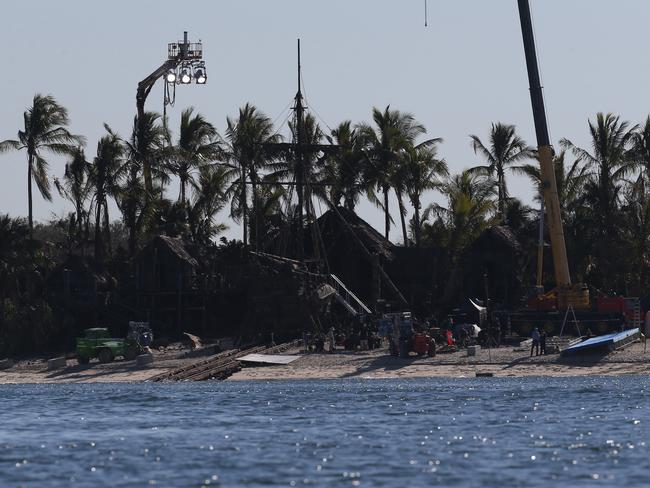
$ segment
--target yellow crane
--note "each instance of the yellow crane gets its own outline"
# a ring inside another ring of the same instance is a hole
[[[539,71],[529,1],[525,0],[518,0],[519,12],[530,88],[530,92],[538,147],[538,156],[541,172],[541,184],[546,213],[552,253],[556,286],[555,290],[550,293],[557,297],[557,304],[558,308],[566,309],[570,306],[574,308],[586,308],[590,306],[588,288],[583,284],[572,284],[567,255],[553,160],[554,151],[550,141],[542,89]]]

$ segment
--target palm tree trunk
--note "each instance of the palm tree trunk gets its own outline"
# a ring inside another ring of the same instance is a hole
[[[136,228],[135,217],[133,216],[129,218],[131,221],[129,227],[129,250],[131,258],[135,257],[136,243]]]
[[[498,174],[498,205],[499,217],[502,223],[505,222],[505,212],[506,198],[505,175],[501,170]]]
[[[403,236],[404,247],[408,247],[408,238],[405,217],[406,210],[404,205],[401,191],[396,191],[396,195],[397,195],[400,218]]]
[[[354,199],[350,192],[349,191],[345,191],[343,196],[344,202],[344,207],[348,210],[354,213],[355,204],[354,203]]]
[[[83,248],[84,252],[82,253],[85,255],[86,242],[88,242],[90,237],[90,207],[88,213],[85,217],[83,236],[84,245]]]
[[[95,248],[94,253],[96,262],[101,260],[101,223],[102,209],[101,198],[98,198],[96,207],[95,224]]]
[[[254,238],[255,250],[258,251],[259,235],[258,229],[259,227],[259,206],[257,191],[257,187],[256,182],[257,176],[251,167],[249,177],[251,184],[252,193],[253,211],[253,218]]]
[[[389,191],[388,187],[384,186],[383,189],[384,202],[385,222],[385,238],[389,241],[390,224],[389,201],[388,195]]]
[[[81,242],[83,238],[83,215],[82,204],[80,200],[77,200],[76,204],[77,224],[77,234],[78,244],[81,244]]]
[[[420,202],[418,197],[413,201],[414,213],[414,222],[415,230],[414,228],[415,242],[415,247],[418,248],[420,247],[421,232],[420,221]]]
[[[184,177],[183,176],[180,180],[180,198],[181,204],[185,205],[186,201],[186,181]]]
[[[33,158],[33,154],[30,153],[28,159],[28,220],[30,235],[30,239],[33,239],[33,213],[32,190],[32,172]]]
[[[109,256],[112,254],[111,236],[110,231],[110,222],[109,218],[108,207],[105,202],[104,206],[104,232],[106,243],[107,243]]]
[[[497,182],[498,196],[498,210],[499,218],[502,222],[503,220],[503,199],[502,186],[500,178],[499,177]]]
[[[129,229],[129,252],[131,258],[135,257],[137,242],[137,225],[138,227],[136,211],[137,211],[133,195],[130,195],[128,200],[126,211],[127,209],[127,225]],[[131,183],[136,182],[138,177],[138,170],[136,165],[131,165],[130,172]],[[148,209],[147,204],[145,201],[145,208]]]
[[[248,246],[248,228],[247,201],[246,182],[245,180],[246,172],[242,164],[241,169],[241,194],[240,205],[242,209],[243,219],[242,217],[243,227],[243,242],[244,246]]]

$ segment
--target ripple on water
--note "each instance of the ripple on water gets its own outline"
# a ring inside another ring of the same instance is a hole
[[[645,462],[648,457],[648,378],[636,377],[616,378],[527,378],[382,380],[304,381],[114,385],[0,385],[4,409],[0,426],[0,486],[140,486],[150,484],[165,486],[303,486],[307,485],[378,486],[429,486],[513,486],[584,485],[614,481],[629,487],[646,486]]]

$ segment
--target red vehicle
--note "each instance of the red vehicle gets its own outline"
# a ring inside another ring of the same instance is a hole
[[[436,345],[434,340],[427,334],[422,332],[417,332],[412,337],[412,351],[419,355],[423,355],[427,354],[430,358],[436,355]]]

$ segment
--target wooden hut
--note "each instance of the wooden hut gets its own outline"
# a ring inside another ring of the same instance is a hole
[[[523,255],[522,248],[513,232],[506,226],[494,226],[485,230],[466,251],[461,259],[463,278],[463,297],[486,297],[485,277],[487,277],[487,287],[491,302],[509,306],[515,305],[520,297],[522,290],[522,283]]]
[[[203,292],[197,284],[199,264],[189,251],[182,239],[165,236],[156,236],[136,257],[136,292],[137,298],[136,309],[145,310],[153,327],[163,334],[177,334],[184,330],[198,330],[197,323],[203,324],[205,320],[204,312],[205,308]]]
[[[370,225],[354,213],[343,208],[338,208],[336,212],[329,210],[318,219],[318,224],[324,247],[328,265],[331,272],[341,279],[349,289],[365,302],[372,305],[377,299],[382,298],[382,291],[381,278],[376,267],[386,268],[394,259],[393,244]]]

